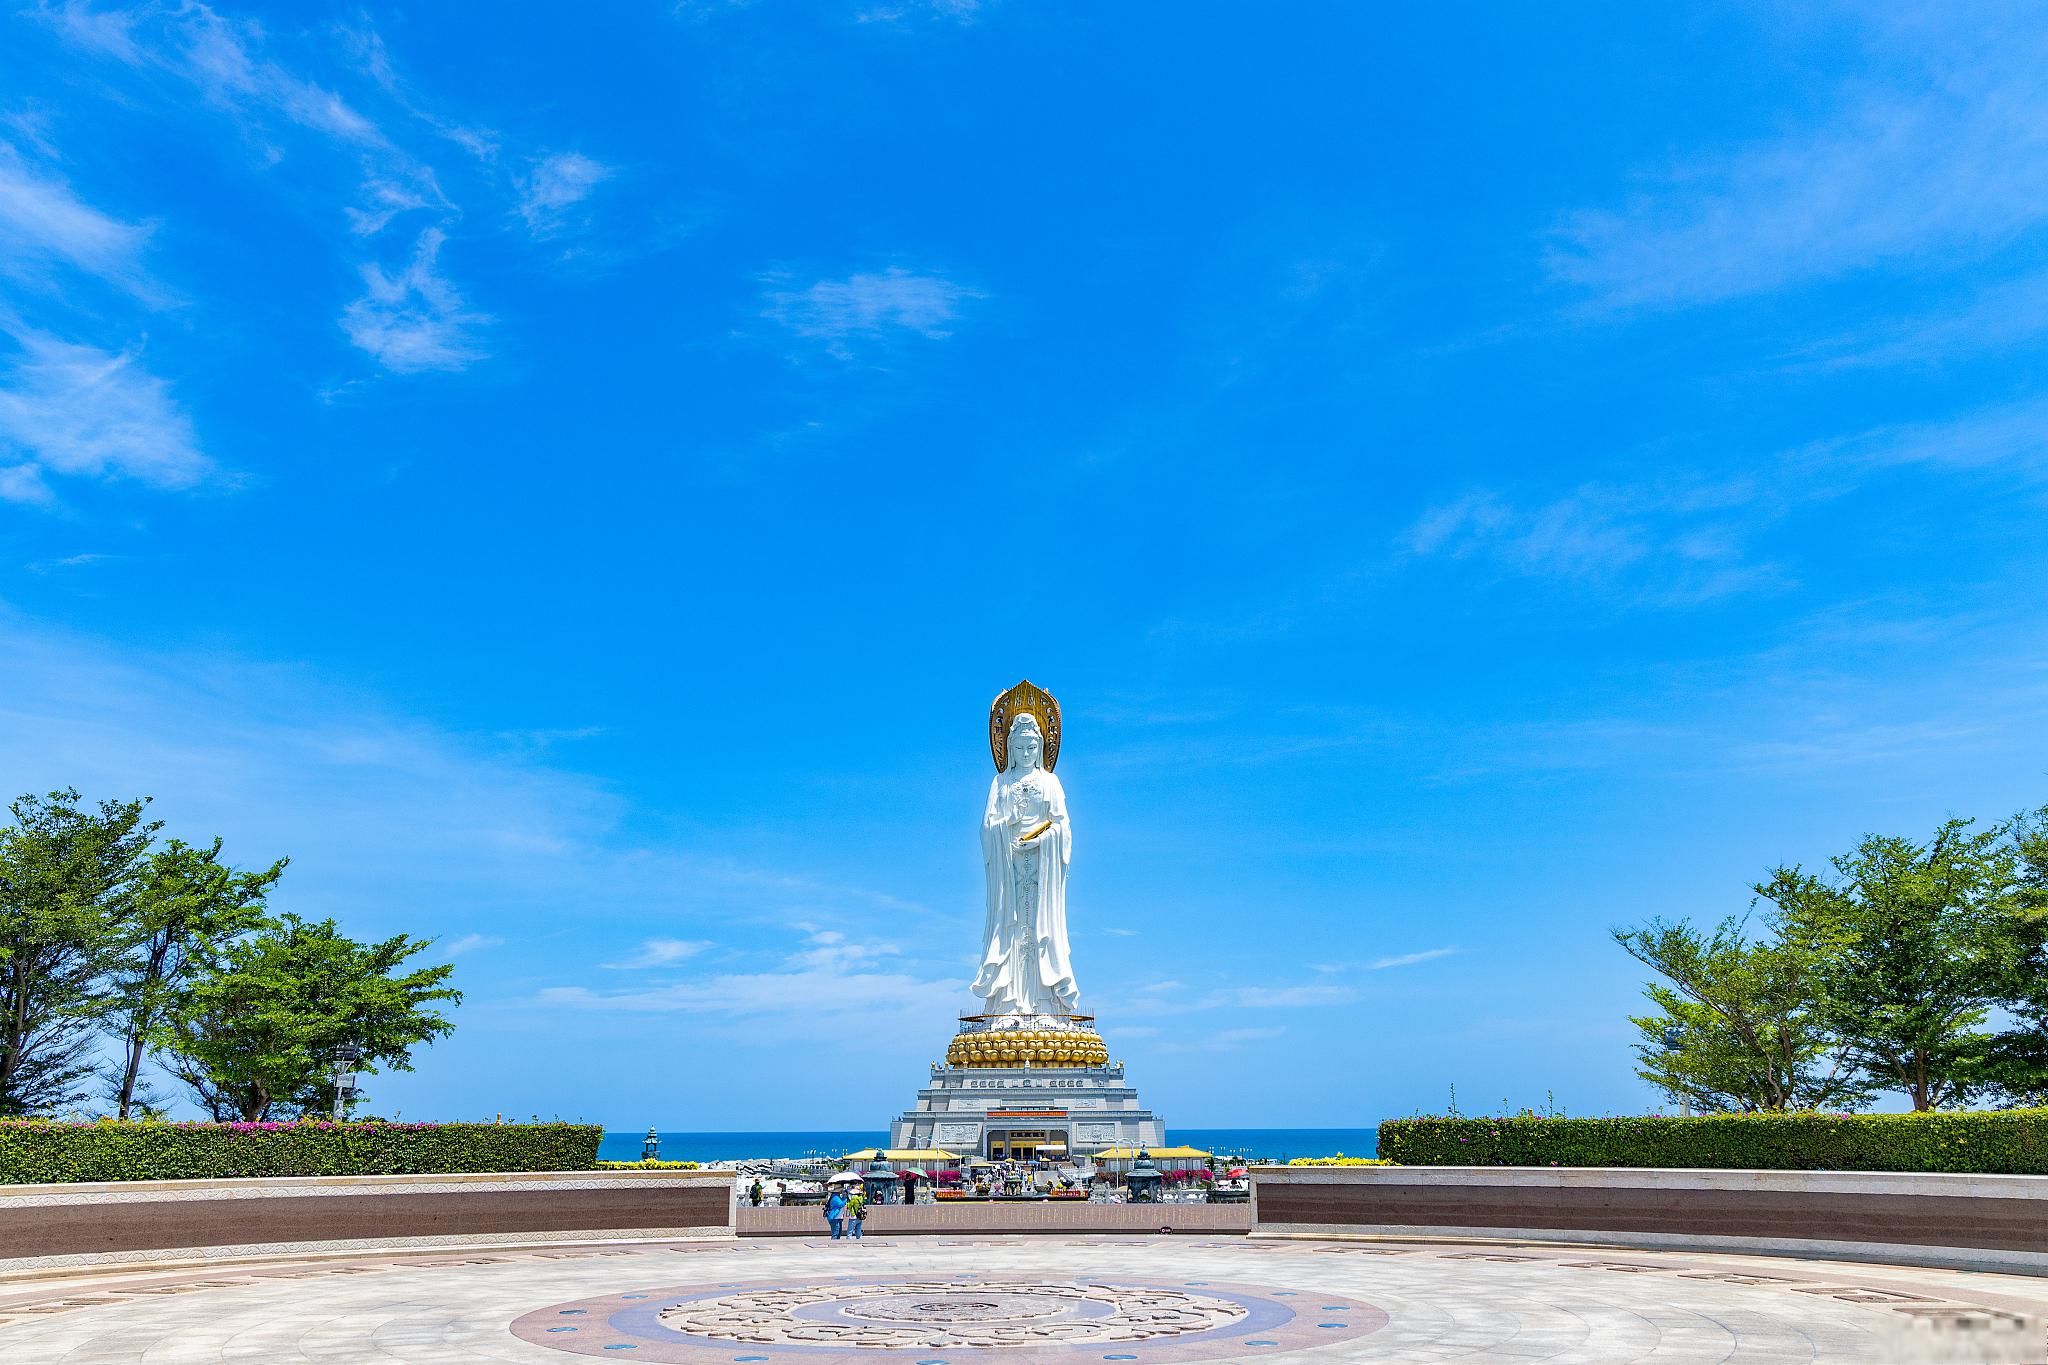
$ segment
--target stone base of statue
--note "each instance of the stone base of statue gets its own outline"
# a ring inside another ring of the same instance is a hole
[[[932,1064],[930,1084],[919,1090],[916,1105],[892,1121],[889,1144],[893,1148],[938,1148],[970,1158],[1055,1160],[1115,1148],[1164,1145],[1161,1119],[1142,1106],[1119,1061],[1113,1063],[1090,1017],[1075,1015],[968,1016],[948,1049],[946,1062]]]

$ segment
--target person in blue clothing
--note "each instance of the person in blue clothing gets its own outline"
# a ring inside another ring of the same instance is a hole
[[[830,1226],[832,1240],[841,1240],[844,1230],[844,1222],[848,1201],[846,1196],[841,1188],[835,1186],[830,1189],[824,1205],[824,1215]]]

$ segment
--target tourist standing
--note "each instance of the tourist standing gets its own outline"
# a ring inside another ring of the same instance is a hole
[[[752,1206],[758,1208],[763,1204],[764,1190],[761,1180],[757,1177],[753,1180],[749,1192],[749,1198]]]
[[[864,1190],[856,1189],[848,1200],[847,1213],[850,1220],[852,1241],[862,1241],[865,1212],[870,1200]]]
[[[832,1240],[841,1240],[843,1233],[844,1219],[848,1201],[843,1192],[835,1187],[830,1190],[824,1205],[824,1215],[830,1226]]]

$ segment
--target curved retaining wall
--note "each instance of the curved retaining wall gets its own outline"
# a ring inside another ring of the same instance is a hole
[[[731,1235],[732,1178],[729,1172],[646,1171],[374,1176],[89,1183],[0,1187],[0,1268],[381,1247],[461,1245],[577,1235],[592,1238]]]
[[[1449,1167],[1314,1168],[1270,1167],[1254,1171],[1254,1235],[1323,1234],[1472,1237],[1755,1252],[2048,1274],[2048,1177],[1921,1174],[1586,1168]]]

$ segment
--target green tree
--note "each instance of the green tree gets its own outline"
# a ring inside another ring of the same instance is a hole
[[[1866,1098],[1815,1006],[1810,955],[1781,943],[1751,941],[1746,920],[1728,919],[1707,935],[1690,925],[1653,919],[1644,927],[1612,932],[1616,943],[1663,978],[1643,988],[1656,1013],[1631,1017],[1639,1032],[1637,1074],[1672,1098],[1711,1113],[1857,1106]]]
[[[460,1001],[460,993],[444,984],[454,968],[446,964],[400,972],[401,966],[432,943],[400,935],[377,944],[359,943],[341,934],[332,920],[310,923],[288,914],[246,937],[229,942],[209,954],[174,1000],[157,1035],[173,1073],[186,1082],[216,1119],[258,1120],[321,1112],[328,1094],[329,1057],[344,1044],[362,1050],[364,1071],[409,1070],[411,1050],[452,1031],[452,1024],[431,1006]]]
[[[45,1112],[82,1100],[93,1073],[93,1034],[108,1008],[108,972],[121,951],[127,907],[141,862],[158,825],[143,820],[146,801],[102,802],[95,810],[81,806],[79,792],[64,789],[41,798],[26,794],[9,805],[12,823],[0,830],[0,1117]]]
[[[222,840],[202,849],[173,838],[145,859],[126,914],[127,944],[112,973],[113,1005],[108,1016],[121,1048],[121,1068],[112,1088],[119,1118],[128,1119],[135,1107],[142,1064],[173,1003],[198,964],[231,940],[263,925],[265,898],[281,876],[288,860],[280,860],[262,871],[241,872],[221,863]]]
[[[2024,964],[2016,898],[2021,886],[2019,853],[2009,823],[1978,830],[1970,820],[1950,819],[1924,843],[1893,836],[1866,835],[1853,851],[1832,859],[1830,876],[1783,866],[1755,890],[1775,907],[1782,935],[1813,961],[1818,1013],[1824,1026],[1846,1043],[1849,1062],[1869,1084],[1905,1092],[1917,1111],[1962,1104],[2003,1087],[2012,1070],[1997,1035],[1983,1028],[1999,1005],[2011,998]]]
[[[1988,1064],[2001,1099],[2010,1104],[2048,1105],[2048,807],[2017,817],[2010,825],[2015,881],[2006,909],[2006,925],[2012,939],[2013,979],[2004,1003],[2013,1027],[1995,1038]]]

